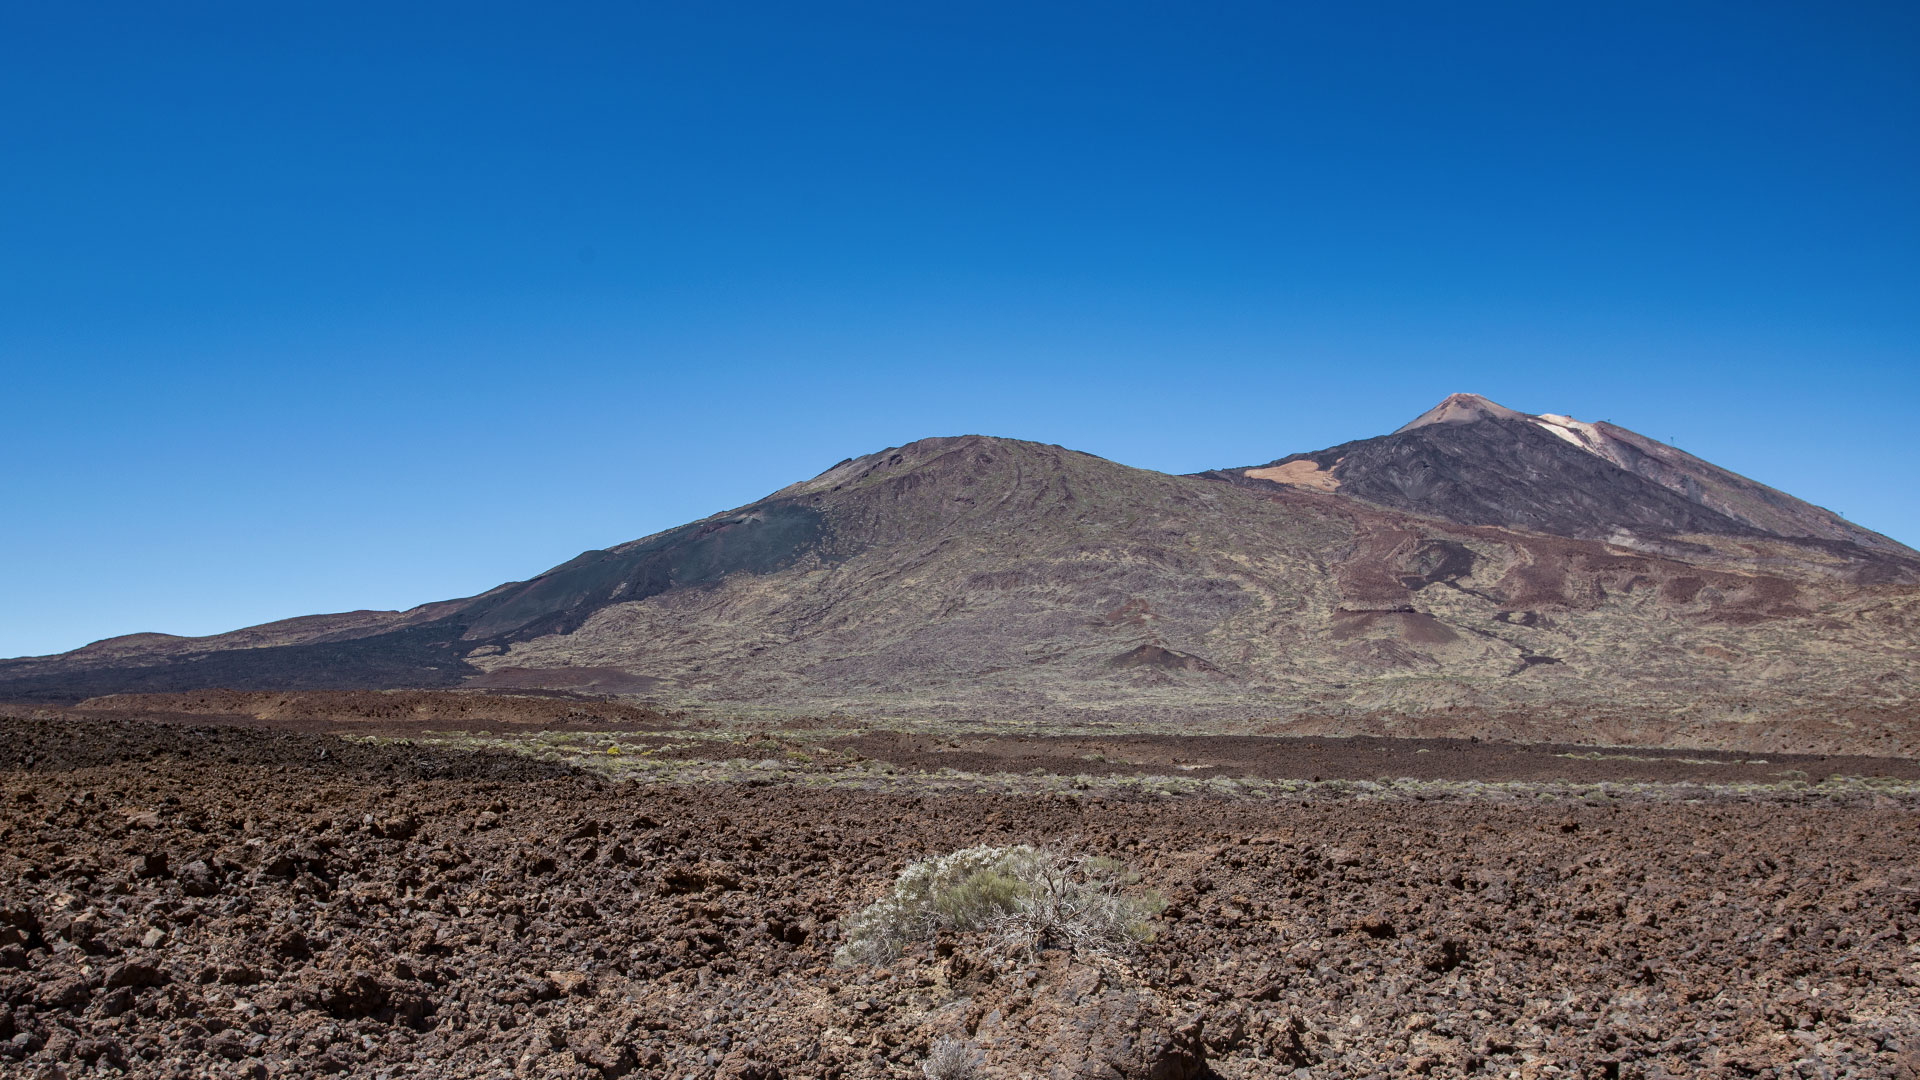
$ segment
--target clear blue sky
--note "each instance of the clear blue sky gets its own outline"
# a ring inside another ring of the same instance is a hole
[[[133,630],[203,634],[284,616],[463,596],[608,545],[748,501],[843,458],[927,435],[979,432],[1045,440],[1168,472],[1254,462],[1392,429],[1454,390],[1633,428],[1920,544],[1920,7],[1900,3],[1342,4],[366,4],[5,4],[0,19],[0,366],[6,455],[0,475],[0,656],[50,652]]]

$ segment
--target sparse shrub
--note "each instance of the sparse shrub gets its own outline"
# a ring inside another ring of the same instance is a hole
[[[978,1058],[970,1043],[944,1036],[933,1044],[928,1055],[921,1063],[921,1071],[928,1080],[974,1080],[978,1075]]]
[[[1025,887],[1009,911],[994,922],[1004,945],[1033,950],[1059,946],[1075,952],[1129,947],[1152,938],[1151,918],[1165,908],[1165,901],[1156,893],[1130,897],[1122,890],[1138,882],[1138,876],[1116,860],[1092,856],[1070,860],[1042,850],[1022,882]]]
[[[1034,848],[1025,845],[1014,847],[977,846],[913,863],[901,871],[888,895],[849,917],[843,924],[846,942],[836,953],[837,963],[882,963],[895,957],[910,940],[931,938],[943,930],[965,931],[982,928],[1012,908],[1022,867],[1038,853]]]
[[[1133,898],[1122,891],[1139,879],[1114,859],[1065,857],[1047,849],[1019,845],[973,847],[910,864],[900,873],[888,894],[844,921],[845,943],[835,954],[838,964],[883,963],[898,955],[909,941],[930,939],[943,931],[995,930],[1002,944],[1035,949],[1056,946],[1077,950],[1127,947],[1151,937],[1150,918],[1165,906],[1156,893]]]

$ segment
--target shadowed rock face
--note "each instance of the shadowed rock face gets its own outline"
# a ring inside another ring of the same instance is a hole
[[[762,574],[781,569],[806,556],[837,557],[826,549],[826,518],[818,510],[791,502],[773,501],[602,551],[589,551],[529,582],[498,588],[462,607],[457,617],[467,641],[498,644],[576,629],[593,611],[612,603],[640,601],[675,589],[710,585],[733,573]]]
[[[1324,716],[1449,715],[1452,710],[1644,709],[1651,723],[1747,723],[1757,712],[1860,716],[1857,751],[1883,753],[1913,725],[1902,703],[1920,696],[1920,556],[1830,514],[1610,426],[1514,413],[1477,400],[1455,400],[1400,432],[1258,467],[1182,477],[1135,469],[1055,446],[975,436],[929,439],[847,461],[746,507],[573,559],[528,581],[408,611],[309,617],[199,640],[140,634],[55,657],[0,661],[0,700],[70,700],[118,691],[478,686],[634,694],[667,706],[739,703],[784,711],[1030,717],[1037,710],[1093,710],[1161,719]]]
[[[514,642],[575,629],[593,612],[612,603],[640,601],[672,590],[710,585],[733,573],[767,573],[805,556],[820,557],[825,543],[824,516],[810,507],[770,502],[603,551],[589,551],[529,581],[501,586],[471,600],[429,605],[412,613],[371,613],[395,617],[313,635],[311,639],[268,645],[185,638],[138,642],[146,648],[129,664],[120,651],[96,644],[48,664],[0,663],[0,696],[21,700],[64,700],[103,693],[169,691],[221,687],[240,689],[341,689],[456,686],[483,674],[464,659],[473,652],[499,652]]]

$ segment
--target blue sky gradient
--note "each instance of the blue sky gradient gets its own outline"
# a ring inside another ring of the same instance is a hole
[[[1920,270],[1920,8],[1897,4],[805,5],[331,4],[7,5],[0,18],[0,363],[7,467],[0,471],[0,656],[54,652],[134,630],[202,634],[309,612],[409,606],[527,577],[573,556],[745,502],[850,456],[929,435],[980,432],[1053,442],[1167,472],[1251,463],[1390,430],[1452,391],[1624,425],[1919,544]]]

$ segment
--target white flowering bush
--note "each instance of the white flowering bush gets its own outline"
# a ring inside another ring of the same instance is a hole
[[[842,925],[845,942],[834,955],[840,965],[889,962],[911,941],[931,939],[944,931],[993,930],[1004,944],[1028,948],[1062,947],[1074,950],[1127,947],[1151,937],[1151,917],[1165,906],[1156,895],[1128,896],[1122,891],[1139,880],[1119,863],[1109,859],[1064,857],[1046,848],[1020,845],[973,847],[910,864],[900,874],[886,896],[847,918]]]

